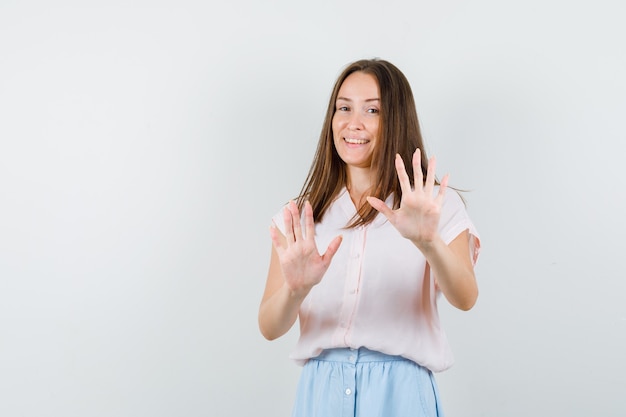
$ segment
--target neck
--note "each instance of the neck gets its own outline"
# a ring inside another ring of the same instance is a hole
[[[373,183],[370,169],[353,168],[348,170],[346,187],[355,206],[358,209],[365,203],[365,198],[370,194]]]

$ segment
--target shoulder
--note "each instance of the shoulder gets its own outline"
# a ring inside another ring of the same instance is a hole
[[[440,224],[439,223],[440,231],[446,242],[448,242],[455,238],[458,234],[467,229],[473,235],[478,236],[477,231],[467,211],[465,202],[459,192],[453,189],[448,188],[445,192],[441,209]]]
[[[450,210],[454,211],[461,210],[465,211],[466,207],[465,202],[460,193],[456,190],[448,187],[445,191],[442,205],[443,210]],[[439,188],[438,186],[435,192],[438,192]]]

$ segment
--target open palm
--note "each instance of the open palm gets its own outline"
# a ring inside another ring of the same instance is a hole
[[[320,255],[315,242],[315,234],[313,214],[310,202],[306,202],[304,207],[305,229],[304,234],[301,225],[300,211],[292,200],[284,209],[285,236],[275,226],[271,228],[271,237],[279,259],[286,285],[293,293],[307,293],[312,287],[320,282],[328,267],[342,240],[341,235],[332,240],[324,254]]]
[[[395,165],[402,192],[400,207],[394,210],[389,207],[380,199],[373,197],[367,197],[368,202],[377,210],[385,215],[403,237],[411,240],[418,246],[432,242],[438,236],[438,227],[444,195],[447,187],[448,175],[443,177],[437,195],[434,195],[436,162],[434,157],[430,158],[427,170],[426,181],[424,181],[421,166],[421,157],[420,150],[416,149],[412,161],[414,176],[414,188],[412,188],[402,158],[396,154]]]

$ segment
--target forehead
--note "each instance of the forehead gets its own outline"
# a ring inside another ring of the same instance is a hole
[[[367,98],[365,99],[379,98],[379,88],[377,80],[373,75],[359,71],[351,74],[343,81],[338,93],[338,98]]]

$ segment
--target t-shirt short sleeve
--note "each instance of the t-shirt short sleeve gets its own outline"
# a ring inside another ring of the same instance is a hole
[[[455,190],[447,189],[444,199],[439,226],[439,231],[445,243],[448,244],[454,240],[463,231],[468,230],[470,237],[469,245],[470,247],[470,256],[474,265],[477,261],[480,250],[480,237],[466,210],[465,205],[459,194]]]

